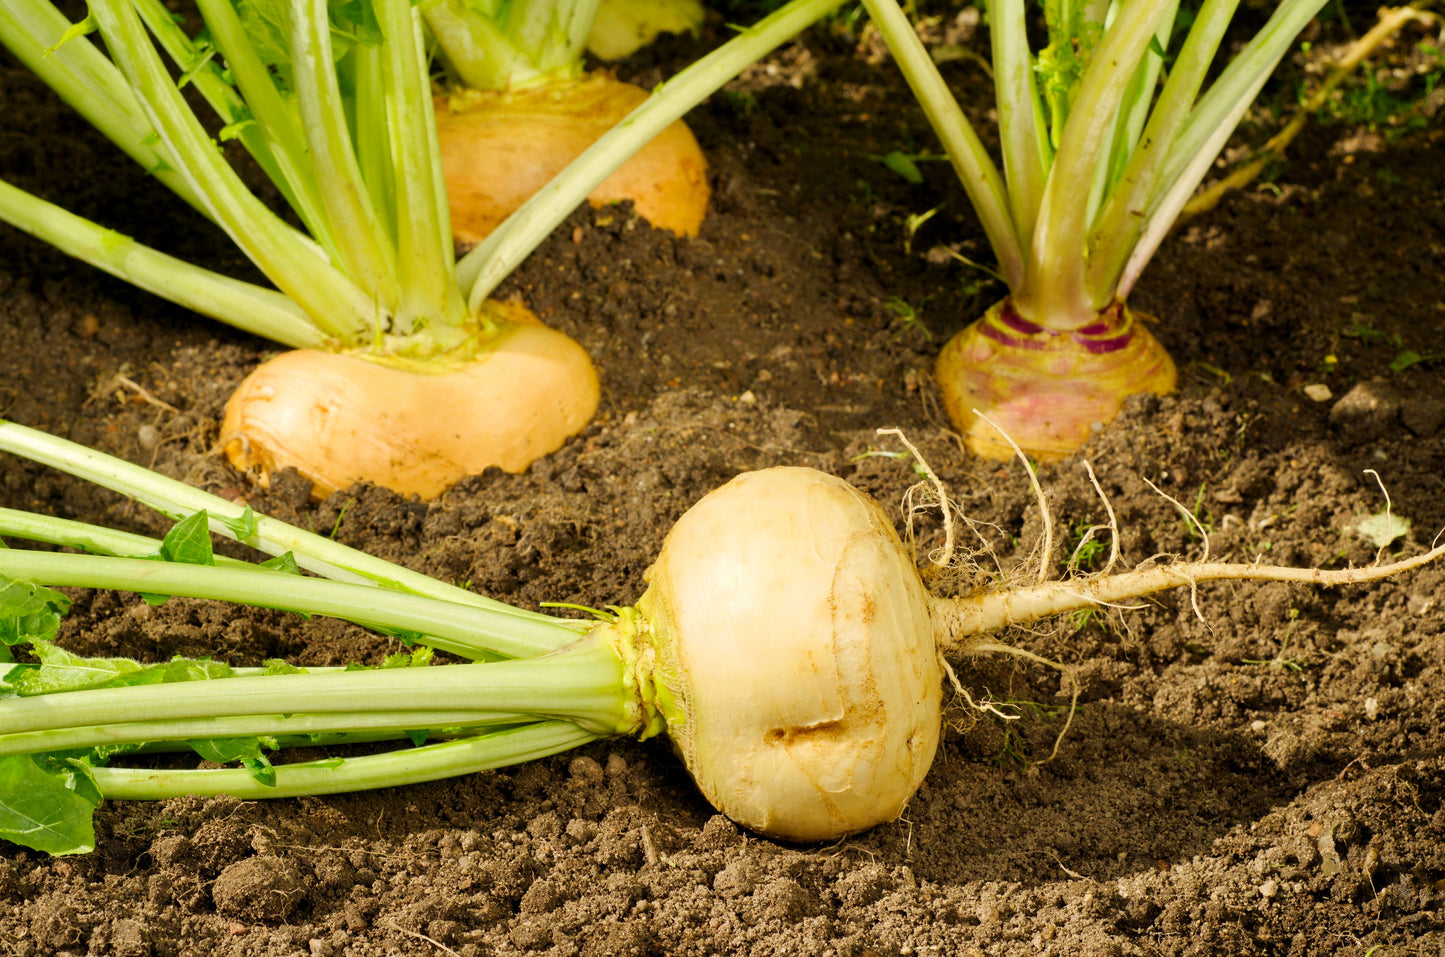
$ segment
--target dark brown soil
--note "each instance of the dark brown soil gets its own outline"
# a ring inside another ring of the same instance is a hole
[[[268,803],[191,799],[104,807],[94,855],[59,859],[0,845],[0,954],[549,955],[1441,954],[1445,940],[1445,567],[1382,584],[1323,591],[1279,584],[1212,586],[1158,598],[1135,610],[1079,617],[1007,639],[1078,668],[1083,703],[1056,761],[1046,763],[1069,691],[1055,671],[995,656],[960,663],[964,686],[1019,711],[1011,723],[953,704],[936,767],[901,820],[829,847],[787,847],[743,832],[707,807],[665,745],[619,740],[515,769],[393,791]],[[940,414],[928,370],[941,343],[1002,293],[988,278],[930,250],[988,258],[978,227],[945,164],[924,163],[925,183],[911,187],[875,159],[891,150],[931,152],[935,142],[889,65],[838,22],[789,47],[689,118],[712,161],[716,203],[699,239],[680,242],[615,209],[579,211],[505,286],[591,350],[604,378],[603,410],[582,435],[523,475],[483,474],[428,505],[359,487],[315,505],[296,481],[249,498],[258,509],[526,608],[551,600],[597,607],[632,602],[672,520],[737,471],[779,464],[811,465],[847,477],[896,512],[915,474],[876,427],[903,427],[979,526],[1005,571],[1026,566],[1041,540],[1040,510],[1020,469],[964,456]],[[1081,467],[1090,460],[1121,522],[1126,560],[1202,555],[1201,537],[1146,478],[1197,514],[1215,557],[1337,567],[1376,559],[1353,525],[1385,506],[1373,469],[1413,529],[1391,553],[1418,553],[1445,524],[1445,366],[1437,359],[1390,371],[1400,353],[1445,354],[1445,129],[1437,118],[1396,138],[1346,124],[1308,131],[1270,186],[1234,195],[1167,241],[1134,297],[1182,368],[1176,396],[1136,401],[1080,455],[1041,472],[1066,547],[1105,514]],[[233,496],[242,482],[211,450],[226,391],[271,347],[162,303],[0,227],[0,412]],[[149,181],[8,60],[0,61],[0,171],[6,179],[212,267],[245,275],[246,267],[212,228]],[[377,660],[395,646],[352,626],[176,599],[153,610],[132,595],[79,593],[62,640],[84,654],[209,654],[246,664],[281,655],[306,664]],[[137,508],[35,466],[0,460],[0,504],[155,532],[164,526]],[[646,85],[724,34],[720,23],[697,45],[675,40],[626,73]],[[946,67],[959,89],[987,90],[978,68],[962,60]],[[920,557],[942,541],[936,516],[914,521]],[[907,244],[906,216],[941,207]]]

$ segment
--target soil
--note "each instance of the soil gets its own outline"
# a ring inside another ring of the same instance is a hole
[[[958,662],[962,685],[1015,716],[1009,721],[952,701],[936,766],[899,820],[829,846],[788,846],[742,831],[705,804],[666,745],[613,740],[522,767],[378,793],[265,803],[195,798],[104,806],[94,854],[57,859],[0,843],[0,954],[543,955],[1442,954],[1445,942],[1445,567],[1374,585],[1323,590],[1280,584],[1213,585],[1001,637],[1072,667],[1082,686],[1079,711],[1052,762],[1071,687],[1057,671],[1000,655]],[[924,182],[911,185],[877,160],[891,151],[936,152],[928,126],[872,40],[841,18],[787,46],[688,118],[711,159],[715,204],[699,238],[679,241],[617,208],[579,210],[504,287],[587,347],[602,373],[603,409],[583,433],[521,476],[488,471],[427,504],[361,486],[315,504],[294,476],[265,493],[249,487],[212,451],[221,402],[272,345],[196,318],[0,227],[0,414],[134,460],[427,573],[530,609],[547,600],[597,607],[634,602],[667,528],[693,501],[742,470],[786,463],[828,469],[873,494],[906,526],[901,499],[917,475],[881,427],[903,428],[975,524],[978,562],[1005,575],[1036,571],[1043,521],[1022,469],[965,455],[940,412],[929,368],[942,342],[1002,294],[1001,286],[948,253],[988,261],[979,227],[945,163],[920,163]],[[1039,470],[1061,546],[1047,560],[1057,574],[1085,529],[1108,518],[1082,467],[1090,461],[1119,521],[1125,562],[1204,553],[1241,561],[1338,567],[1377,560],[1354,526],[1386,507],[1414,524],[1386,553],[1417,554],[1445,524],[1445,379],[1445,240],[1445,126],[1427,110],[1413,128],[1312,125],[1271,178],[1177,229],[1133,295],[1182,369],[1176,395],[1135,400],[1078,455]],[[0,169],[8,180],[189,259],[245,277],[250,269],[219,233],[141,174],[10,60],[0,61]],[[85,655],[213,655],[245,665],[280,656],[305,664],[379,661],[396,644],[349,625],[178,599],[153,609],[132,595],[77,592],[62,643]],[[165,524],[139,508],[34,465],[0,460],[0,503],[156,534]],[[647,87],[726,35],[720,17],[699,40],[669,40],[620,72]],[[1297,60],[1272,83],[1236,151],[1258,141],[1310,63]],[[989,108],[984,74],[967,58],[944,67],[982,129]],[[941,8],[932,38],[986,53],[965,12]],[[912,517],[919,562],[943,541],[936,513]],[[907,217],[938,209],[910,238]]]

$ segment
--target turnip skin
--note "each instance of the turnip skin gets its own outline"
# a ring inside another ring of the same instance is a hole
[[[453,235],[460,244],[477,244],[574,159],[648,97],[645,90],[598,72],[577,80],[506,91],[465,91],[435,100],[438,138],[450,207]],[[669,126],[596,188],[588,199],[595,206],[631,199],[637,213],[651,224],[683,236],[696,236],[710,200],[705,157],[690,130],[679,120]]]
[[[1141,321],[1147,318],[1121,304],[1099,315],[1101,335],[1086,335],[1084,330],[1056,332],[1018,318],[1008,299],[992,306],[985,316],[961,330],[941,350],[935,370],[945,409],[972,452],[999,461],[1014,456],[1014,449],[1000,436],[1000,429],[1028,453],[1044,460],[1055,460],[1076,452],[1089,440],[1096,424],[1111,422],[1129,396],[1140,393],[1169,394],[1177,383],[1176,367],[1167,352]],[[1112,351],[1090,351],[1109,338],[1127,343]],[[1032,334],[1022,330],[1030,326],[1040,330]],[[981,419],[977,412],[983,412],[993,423]]]
[[[934,644],[931,604],[909,553],[876,503],[841,479],[808,469],[784,467],[746,473],[703,498],[672,529],[647,577],[649,588],[637,605],[653,632],[658,696],[671,738],[704,796],[731,819],[761,834],[792,841],[829,841],[896,818],[928,772],[939,741],[943,672]]]
[[[360,350],[336,353],[302,349],[281,354],[251,372],[229,399],[221,429],[221,444],[232,464],[266,484],[274,471],[291,466],[313,483],[313,495],[319,499],[364,479],[398,492],[432,499],[462,478],[491,467],[519,473],[532,461],[557,449],[591,419],[600,397],[599,379],[588,355],[574,340],[539,323],[526,309],[509,303],[508,320],[498,335],[468,361],[392,359]]]

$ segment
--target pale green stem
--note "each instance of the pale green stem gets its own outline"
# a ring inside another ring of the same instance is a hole
[[[386,234],[395,250],[399,228],[395,218],[395,171],[392,165],[391,143],[384,83],[383,51],[377,44],[358,44],[352,48],[339,68],[349,66],[355,90],[354,106],[355,140],[362,180],[370,194],[372,208],[383,223]]]
[[[458,264],[458,277],[462,288],[467,290],[471,307],[475,312],[506,276],[510,274],[595,188],[647,142],[750,65],[839,5],[842,0],[794,0],[674,76],[519,208]]]
[[[92,775],[104,799],[157,800],[188,794],[203,795],[225,794],[244,800],[342,793],[432,781],[531,761],[576,748],[603,737],[568,722],[539,722],[476,737],[350,759],[329,759],[275,767],[275,785],[261,785],[245,769],[169,770],[94,769]]]
[[[145,536],[16,509],[0,508],[0,537],[10,537],[76,548],[94,554],[140,557],[157,553],[162,543],[158,540]]]
[[[348,277],[371,295],[384,312],[394,312],[401,297],[394,254],[361,175],[348,126],[346,105],[339,86],[330,39],[331,27],[326,0],[297,0],[290,5],[290,52],[295,82],[295,99],[309,152],[309,159],[342,264]]]
[[[559,627],[544,626],[507,611],[496,611],[388,589],[300,576],[257,566],[212,566],[153,561],[143,559],[6,549],[0,551],[0,575],[37,584],[110,589],[218,600],[341,619],[381,631],[400,630],[420,633],[424,643],[469,658],[496,655],[516,658],[536,653],[536,644],[531,636],[541,629],[549,640],[562,631]]]
[[[327,578],[434,597],[448,602],[479,607],[531,622],[534,627],[526,636],[528,647],[524,654],[540,654],[560,648],[591,627],[589,623],[563,620],[537,613],[524,611],[390,563],[327,538],[262,515],[254,515],[255,533],[241,540],[236,531],[247,515],[243,506],[98,451],[35,429],[0,420],[0,449],[108,488],[177,520],[203,510],[208,513],[210,530],[274,556],[291,551],[300,567]],[[519,641],[524,637],[520,631],[513,637]]]
[[[1115,124],[1107,155],[1103,156],[1097,169],[1087,214],[1088,223],[1095,223],[1099,208],[1114,189],[1136,149],[1140,134],[1149,116],[1163,61],[1151,45],[1142,56],[1125,92]],[[1167,49],[1178,8],[1177,0],[1169,1],[1164,15],[1159,22],[1153,39],[1160,49]],[[1109,303],[1094,303],[1091,296],[1091,305],[1098,310]]]
[[[1162,171],[1169,148],[1185,121],[1236,8],[1239,0],[1205,0],[1182,46],[1138,144],[1120,180],[1096,218],[1090,240],[1085,284],[1093,304],[1101,307],[1114,299],[1121,269],[1145,228],[1146,203]]]
[[[1262,30],[1228,66],[1190,114],[1163,163],[1164,169],[1150,196],[1144,228],[1121,273],[1118,285],[1120,297],[1126,296],[1173,223],[1277,65],[1301,31],[1327,0],[1285,0]]]
[[[285,224],[252,194],[229,165],[180,95],[128,0],[96,0],[90,6],[109,49],[135,89],[161,139],[196,193],[202,197],[212,217],[277,286],[302,308],[323,331],[345,341],[367,327],[376,308],[369,298],[326,260],[314,242]]]
[[[517,725],[534,719],[529,714],[476,710],[449,711],[353,712],[237,715],[228,717],[172,720],[125,721],[33,732],[0,733],[0,757],[19,754],[209,739],[319,735],[362,734],[372,737],[402,735],[409,731],[440,729],[477,730],[488,727]]]
[[[143,21],[161,46],[203,96],[227,126],[234,126],[233,133],[280,191],[314,237],[325,246],[328,238],[314,196],[314,184],[303,168],[297,169],[296,153],[285,150],[284,127],[272,128],[268,123],[277,120],[262,109],[260,116],[225,78],[212,50],[201,51],[176,22],[172,13],[160,0],[132,0]],[[242,71],[227,59],[227,68],[232,76]],[[294,128],[294,118],[283,110],[282,117]]]
[[[325,343],[325,337],[295,303],[278,292],[218,274],[157,251],[115,231],[107,229],[48,202],[0,181],[0,219],[68,254],[129,283],[193,311],[293,348],[315,348]]]
[[[207,209],[166,155],[151,142],[155,130],[121,72],[86,38],[77,36],[53,48],[73,25],[46,0],[0,0],[0,39],[20,61],[75,110],[143,168],[196,209],[205,213]]]
[[[1014,289],[1014,303],[1020,314],[1049,329],[1064,330],[1079,328],[1098,318],[1084,287],[1089,200],[1098,164],[1106,157],[1116,115],[1124,95],[1168,5],[1150,0],[1127,0],[1096,47],[1076,93],[1049,174],[1034,235],[1024,286]]]
[[[862,0],[870,17],[883,36],[893,56],[944,148],[967,194],[999,263],[999,271],[1010,289],[1020,289],[1025,279],[1024,246],[1009,208],[1009,196],[1002,177],[947,86],[927,50],[895,0]]]
[[[421,6],[421,12],[436,41],[449,72],[470,88],[481,90],[505,90],[533,83],[573,79],[582,72],[582,56],[599,0],[531,0],[525,3],[487,4],[458,0],[438,0]]]
[[[385,74],[382,85],[389,116],[393,157],[398,254],[402,296],[391,333],[404,336],[419,330],[435,349],[445,350],[461,340],[469,311],[458,286],[454,269],[455,256],[442,173],[430,87],[424,66],[425,61],[419,16],[407,0],[378,0],[375,4],[384,41],[381,63]]]
[[[0,727],[8,734],[54,731],[137,720],[176,722],[254,715],[261,711],[272,714],[405,713],[407,717],[482,710],[567,720],[604,735],[639,732],[640,706],[625,688],[622,663],[604,639],[586,639],[556,654],[531,659],[442,666],[272,675],[84,690],[0,699]],[[193,739],[208,736],[206,727],[199,724]],[[418,728],[437,728],[429,718]]]
[[[1023,0],[1000,0],[991,6],[989,22],[999,130],[1008,197],[1012,209],[1014,233],[1019,239],[1021,256],[1027,258],[1041,201],[1052,149],[1037,90],[1034,61],[1028,45]]]
[[[234,97],[238,88],[245,109],[255,121],[247,126],[247,132],[253,129],[271,146],[267,149],[275,162],[276,174],[272,178],[312,235],[334,261],[341,261],[337,249],[337,238],[327,220],[315,172],[310,163],[306,141],[295,109],[279,92],[268,68],[256,53],[231,0],[197,0],[212,41],[223,58],[236,89],[225,88]]]
[[[131,558],[148,558],[158,555],[162,544],[161,540],[80,522],[14,509],[0,508],[0,536],[79,549],[91,554]],[[252,563],[216,554],[213,561],[219,566],[254,568]]]

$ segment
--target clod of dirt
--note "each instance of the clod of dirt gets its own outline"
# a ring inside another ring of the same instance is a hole
[[[1330,421],[1348,441],[1357,442],[1388,438],[1401,410],[1401,396],[1391,385],[1379,378],[1357,384],[1331,408]]]
[[[1401,421],[1416,436],[1422,438],[1432,438],[1445,424],[1445,401],[1428,397],[1412,397],[1404,400],[1400,412]]]
[[[128,918],[117,919],[111,926],[110,933],[111,952],[119,957],[143,957],[150,952],[151,947],[145,926],[141,921]]]
[[[280,921],[289,916],[306,894],[300,869],[288,859],[271,856],[258,856],[239,861],[226,867],[216,879],[212,893],[218,911],[224,915],[264,922]]]

